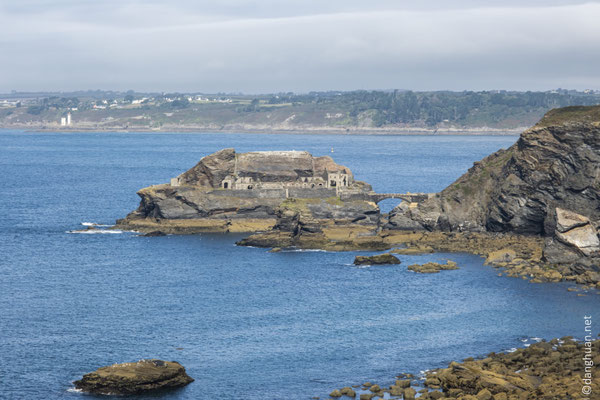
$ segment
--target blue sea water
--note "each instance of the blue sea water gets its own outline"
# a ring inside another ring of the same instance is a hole
[[[201,157],[228,146],[241,150],[307,150],[316,155],[328,155],[352,169],[357,179],[371,183],[377,192],[439,191],[462,174],[476,160],[516,141],[516,136],[384,136],[139,133],[34,133],[0,130],[0,394],[1,399],[74,399],[90,397],[73,391],[71,382],[100,366],[152,357],[181,362],[196,381],[183,389],[140,398],[189,399],[306,399],[325,395],[335,388],[367,381],[389,384],[399,372],[415,372],[447,365],[449,361],[522,346],[540,337],[583,336],[583,316],[599,311],[600,297],[593,292],[583,298],[566,290],[567,284],[532,284],[520,279],[497,277],[497,271],[483,265],[481,257],[465,254],[438,254],[401,257],[402,265],[359,268],[350,265],[357,252],[293,252],[269,253],[264,249],[235,247],[234,242],[243,236],[209,234],[189,236],[139,237],[132,233],[94,234],[69,234],[86,222],[110,224],[138,206],[137,189],[166,181],[194,165]],[[405,265],[449,258],[458,262],[462,269],[420,276],[407,270]]]

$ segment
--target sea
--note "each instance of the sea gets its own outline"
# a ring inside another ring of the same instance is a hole
[[[474,255],[443,253],[400,257],[402,265],[357,267],[352,264],[354,257],[374,252],[284,251],[270,254],[267,249],[238,247],[234,244],[245,235],[225,234],[149,237],[108,228],[138,206],[137,189],[165,182],[195,165],[204,156],[230,146],[241,152],[263,150],[306,150],[317,156],[328,155],[352,170],[356,179],[369,182],[377,192],[434,192],[443,189],[484,156],[513,144],[518,136],[292,135],[164,132],[142,133],[105,132],[57,133],[4,130],[0,134],[0,399],[80,399],[97,398],[75,391],[72,382],[101,366],[150,358],[179,361],[196,381],[184,388],[136,398],[187,399],[298,399],[325,398],[333,389],[369,381],[389,386],[400,372],[420,376],[424,372],[470,356],[483,357],[491,351],[513,351],[537,341],[570,335],[579,340],[584,336],[584,316],[599,314],[600,296],[593,291],[583,296],[567,291],[569,283],[533,284],[518,278],[497,277],[499,271],[483,264],[483,258]],[[461,269],[434,274],[417,274],[407,270],[407,264],[454,259]],[[104,225],[103,233],[75,233],[92,224]],[[387,212],[398,203],[389,199],[380,206]]]

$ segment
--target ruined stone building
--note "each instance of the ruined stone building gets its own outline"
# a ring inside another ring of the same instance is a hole
[[[194,186],[202,186],[213,189],[234,190],[289,189],[293,188],[312,189],[333,189],[337,192],[352,187],[354,180],[351,171],[347,168],[337,164],[329,157],[314,157],[306,151],[268,151],[241,153],[236,153],[234,149],[225,149],[204,158],[192,169],[171,180],[171,186],[189,185]]]

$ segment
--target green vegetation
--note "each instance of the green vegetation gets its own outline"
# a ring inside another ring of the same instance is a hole
[[[560,109],[550,110],[536,126],[540,127],[544,127],[558,125],[568,122],[596,122],[600,123],[600,106],[573,106]]]
[[[68,111],[72,112],[74,124],[105,129],[120,128],[158,129],[167,126],[172,129],[178,127],[218,130],[245,129],[301,130],[308,128],[363,129],[375,128],[398,129],[469,129],[485,127],[495,129],[515,129],[534,125],[549,109],[572,106],[590,106],[600,104],[600,92],[560,90],[546,92],[472,91],[459,92],[439,91],[435,92],[387,91],[315,92],[305,94],[284,93],[265,95],[203,94],[112,92],[101,91],[53,94],[22,94],[0,95],[0,99],[11,100],[13,105],[4,107],[16,113],[11,116],[0,114],[0,126],[9,127],[12,123],[43,124],[57,124],[56,117]],[[549,114],[541,123],[550,124],[567,117],[597,119],[597,112],[587,108],[575,107]]]

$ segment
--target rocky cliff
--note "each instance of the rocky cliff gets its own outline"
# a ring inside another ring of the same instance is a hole
[[[413,208],[402,205],[391,211],[386,228],[404,230],[425,230],[493,232],[505,232],[546,237],[545,256],[549,262],[572,262],[586,257],[596,259],[600,246],[596,230],[600,222],[600,106],[587,107],[570,107],[549,111],[538,124],[523,133],[515,145],[506,150],[501,150],[478,162],[455,182],[434,197]]]
[[[139,208],[117,223],[117,227],[145,232],[158,231],[169,233],[228,232],[246,232],[267,231],[275,226],[306,231],[316,231],[327,225],[355,225],[375,229],[379,222],[380,213],[377,205],[369,200],[369,195],[372,191],[370,185],[353,179],[351,171],[346,167],[337,164],[329,157],[314,157],[308,153],[295,151],[236,153],[234,149],[225,149],[205,157],[193,168],[172,179],[170,183],[147,187],[137,192],[141,199]]]

